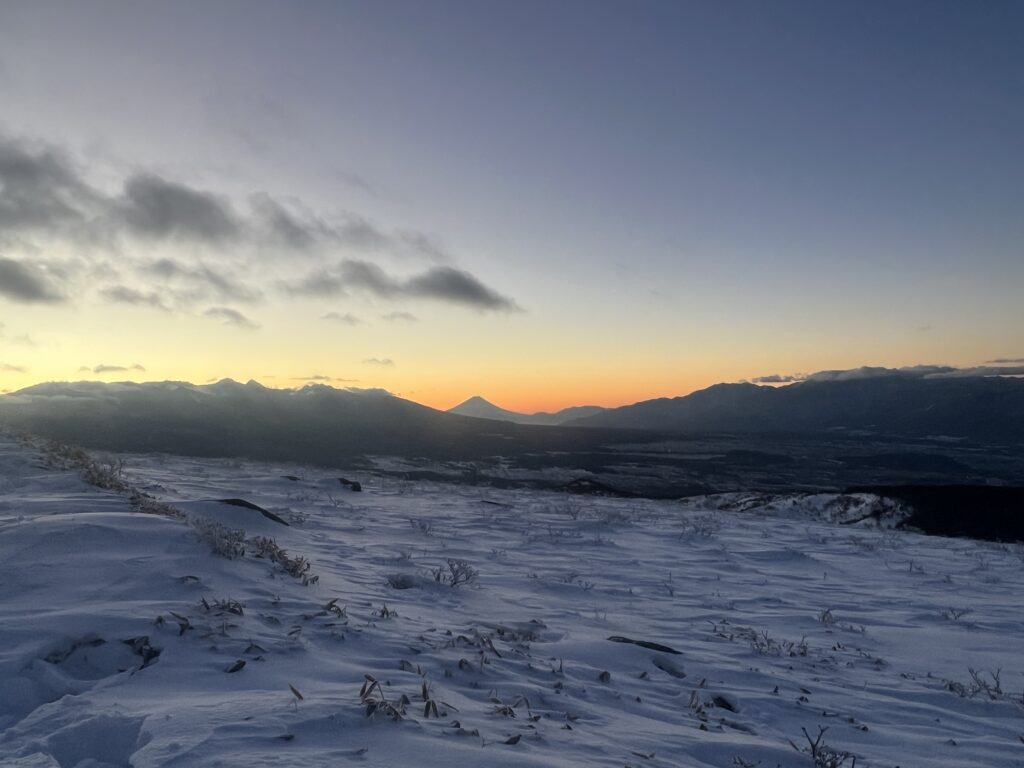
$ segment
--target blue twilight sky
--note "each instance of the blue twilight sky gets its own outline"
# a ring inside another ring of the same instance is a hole
[[[115,242],[45,221],[5,223],[0,193],[0,257],[53,282],[56,300],[34,301],[0,285],[0,360],[13,387],[114,360],[144,378],[250,377],[282,385],[315,376],[386,387],[436,406],[479,392],[512,407],[553,407],[587,401],[614,404],[689,391],[716,381],[857,365],[972,364],[1024,354],[1024,2],[517,2],[5,2],[0,8],[0,137],[20,159],[55,155],[93,192],[116,199],[131,177],[144,174],[217,196],[241,216],[255,192],[269,196],[307,223],[368,222],[385,240],[328,237],[317,251],[117,232]],[[216,273],[245,287],[220,294],[174,291],[172,269],[154,274],[154,259]],[[388,284],[353,277],[352,259],[387,271]],[[474,285],[452,285],[445,269],[457,271]],[[331,275],[333,289],[309,289],[310,282]]]

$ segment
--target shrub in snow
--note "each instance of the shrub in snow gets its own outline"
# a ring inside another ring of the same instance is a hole
[[[291,556],[272,539],[268,537],[254,537],[248,540],[248,544],[253,548],[255,557],[266,558],[278,565],[286,574],[300,580],[307,586],[318,582],[320,576],[311,574],[311,563],[304,556]]]
[[[43,450],[45,461],[51,466],[61,469],[78,471],[81,477],[86,483],[103,489],[124,492],[130,489],[123,475],[124,463],[123,459],[113,459],[103,462],[96,460],[80,448],[50,441],[44,445]]]
[[[476,582],[479,574],[466,560],[448,558],[445,566],[440,566],[431,572],[434,580],[438,583],[453,587]]]
[[[983,671],[969,668],[970,682],[965,684],[954,680],[944,680],[944,687],[951,692],[963,698],[974,698],[980,696],[995,701],[1003,699],[1005,695],[1001,683],[1001,670],[989,671],[988,675],[990,679],[986,679]]]
[[[803,734],[809,744],[801,749],[791,740],[790,745],[797,751],[808,755],[812,758],[815,768],[843,768],[851,759],[850,768],[856,768],[856,757],[850,753],[836,750],[824,743],[822,738],[829,728],[819,726],[816,738],[812,739],[806,729],[802,728]]]
[[[241,529],[230,528],[218,522],[203,518],[190,518],[189,522],[199,535],[201,541],[207,545],[214,554],[231,559],[236,559],[245,556],[245,532]]]
[[[364,683],[360,691],[360,698],[365,709],[366,716],[369,717],[377,714],[381,714],[395,721],[401,721],[404,717],[406,708],[411,701],[404,693],[395,701],[388,700],[385,696],[382,686],[373,676],[366,674]]]
[[[187,520],[187,515],[179,510],[167,504],[160,502],[145,494],[137,492],[133,492],[130,498],[132,510],[137,513],[158,515],[180,520]]]

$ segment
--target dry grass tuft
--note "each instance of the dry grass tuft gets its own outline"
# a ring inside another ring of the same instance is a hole
[[[436,582],[452,587],[475,583],[480,573],[465,560],[448,558],[445,566],[440,566],[430,572]]]
[[[367,717],[379,714],[383,715],[394,721],[399,721],[405,718],[405,710],[410,701],[404,693],[395,702],[386,698],[383,688],[378,680],[368,674],[364,674],[365,679],[359,694]]]
[[[824,743],[823,738],[829,728],[819,726],[817,736],[812,739],[805,727],[801,729],[809,745],[801,749],[793,741],[789,742],[794,749],[800,753],[809,755],[813,760],[815,768],[842,768],[846,765],[848,760],[852,760],[849,768],[856,768],[856,756],[851,753],[836,750]]]

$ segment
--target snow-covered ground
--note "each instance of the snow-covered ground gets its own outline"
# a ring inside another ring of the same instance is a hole
[[[837,523],[850,505],[810,496],[765,508],[738,498],[679,503],[581,497],[358,477],[363,492],[352,492],[327,470],[157,456],[124,456],[126,481],[180,512],[174,516],[135,513],[128,494],[85,485],[74,470],[52,469],[38,448],[0,439],[0,766],[427,766],[813,766],[803,729],[834,750],[833,765],[860,766],[1024,766],[1024,549]],[[287,551],[292,575],[257,551],[256,536],[271,537]],[[219,503],[222,498],[245,498],[291,523],[287,527],[251,509]],[[450,563],[477,573],[467,584],[449,586]],[[201,521],[201,517],[246,530],[247,543]],[[211,553],[211,544],[222,549],[245,547],[246,556],[232,559]]]

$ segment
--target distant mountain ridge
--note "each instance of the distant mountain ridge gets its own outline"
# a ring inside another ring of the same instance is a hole
[[[480,396],[474,396],[447,411],[449,413],[476,418],[511,422],[520,424],[543,425],[562,425],[571,420],[585,418],[599,414],[606,409],[599,406],[576,406],[563,409],[554,413],[542,412],[527,414],[507,410],[497,406]]]
[[[566,422],[566,426],[641,429],[683,433],[722,432],[751,433],[822,433],[840,431],[911,437],[943,437],[1018,444],[1024,443],[1024,378],[982,376],[934,378],[896,374],[860,378],[804,381],[775,388],[746,383],[716,385],[682,397],[649,400]]]
[[[537,418],[499,409],[479,397],[456,408],[463,413],[439,411],[379,390],[338,389],[318,383],[287,391],[227,380],[205,385],[176,382],[130,383],[69,382],[40,384],[0,397],[0,425],[88,447],[131,452],[161,452],[200,456],[234,456],[335,466],[356,456],[381,455],[469,462],[496,456],[552,455],[561,452],[605,450],[608,445],[649,441],[676,434],[783,435],[906,438],[944,438],[1015,447],[1012,453],[1024,450],[1024,379],[1000,377],[931,378],[911,375],[875,376],[810,380],[775,388],[750,384],[719,384],[683,397],[652,400],[572,418],[574,408],[544,417],[568,420],[561,424],[523,423],[515,418]]]
[[[585,430],[490,421],[448,413],[397,397],[383,390],[340,389],[312,383],[298,389],[269,389],[252,380],[244,384],[228,379],[205,385],[171,381],[142,383],[54,382],[39,384],[0,397],[0,424],[89,448],[131,452],[161,452],[200,456],[230,456],[331,465],[357,456],[386,455],[466,460],[518,451],[575,450],[594,447],[598,438]]]

